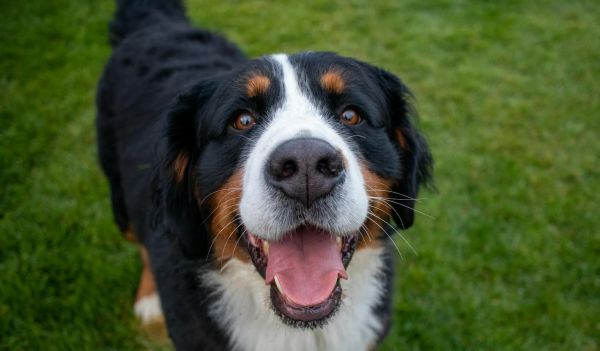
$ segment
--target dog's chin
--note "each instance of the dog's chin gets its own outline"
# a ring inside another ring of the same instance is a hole
[[[308,306],[299,305],[287,300],[285,295],[276,288],[275,284],[271,284],[270,291],[270,297],[272,309],[281,319],[283,323],[294,327],[303,328],[308,328],[312,329],[325,325],[329,319],[335,316],[341,304],[342,289],[338,281],[328,298],[323,302],[319,304]]]
[[[350,262],[358,241],[357,234],[349,235],[342,238],[336,237],[327,232],[315,227],[300,226],[277,242],[268,242],[258,238],[254,235],[245,230],[248,250],[250,256],[257,271],[270,286],[270,295],[271,307],[275,314],[279,316],[284,324],[300,328],[314,328],[323,326],[335,315],[341,305],[342,295],[342,289],[340,285],[340,278],[348,279],[345,269]]]

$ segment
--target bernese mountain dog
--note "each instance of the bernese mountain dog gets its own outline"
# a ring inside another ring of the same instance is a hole
[[[115,221],[126,237],[140,244],[144,268],[134,309],[144,323],[163,317],[176,350],[372,350],[386,335],[390,325],[394,251],[392,219],[401,230],[413,225],[415,200],[420,186],[431,180],[432,160],[427,143],[415,125],[410,91],[394,74],[360,61],[326,52],[266,55],[250,60],[239,48],[220,35],[191,26],[180,0],[119,0],[109,39],[114,49],[97,89],[97,133],[100,164],[109,181]]]

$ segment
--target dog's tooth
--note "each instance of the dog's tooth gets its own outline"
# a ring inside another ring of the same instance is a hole
[[[263,242],[263,251],[266,253],[264,254],[268,254],[269,250],[269,242],[265,240]]]
[[[339,249],[341,250],[342,248],[342,240],[341,238],[336,236],[336,243]]]
[[[284,296],[286,296],[281,286],[277,277],[276,275],[274,278],[274,279],[277,287],[280,293]]]

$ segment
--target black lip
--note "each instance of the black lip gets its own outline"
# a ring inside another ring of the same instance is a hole
[[[338,280],[332,292],[325,302],[312,306],[298,306],[287,302],[285,296],[279,292],[274,283],[271,284],[270,293],[271,306],[274,312],[281,318],[284,323],[295,327],[312,329],[326,324],[327,320],[334,316],[341,304],[342,290]],[[245,236],[248,252],[257,271],[264,280],[268,261],[268,257],[262,249],[262,240],[258,238],[259,244],[259,248],[252,245],[249,239]],[[347,268],[354,253],[358,240],[358,234],[353,234],[342,238],[342,246],[340,254],[344,267]]]
[[[244,237],[247,243],[248,252],[257,271],[263,279],[266,279],[266,270],[268,262],[268,258],[262,249],[251,244],[251,243],[247,236]],[[261,242],[262,244],[262,239]]]
[[[325,325],[328,320],[335,315],[341,305],[342,289],[338,281],[335,286],[330,295],[325,301],[317,305],[309,306],[296,306],[287,302],[285,296],[278,291],[274,284],[271,284],[270,293],[270,298],[273,310],[282,320],[286,324],[296,327],[313,329]]]

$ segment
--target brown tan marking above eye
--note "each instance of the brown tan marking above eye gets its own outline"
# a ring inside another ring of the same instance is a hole
[[[335,71],[329,71],[321,76],[321,85],[327,90],[332,93],[340,94],[344,91],[345,87],[345,83],[340,73]]]
[[[246,85],[246,92],[248,97],[252,98],[257,96],[266,92],[270,84],[270,80],[268,77],[261,75],[253,75],[248,81]]]
[[[343,122],[347,124],[354,125],[358,124],[363,120],[360,116],[355,110],[351,109],[345,109],[340,115],[340,120]]]
[[[243,130],[247,129],[251,127],[255,124],[255,119],[253,115],[248,112],[243,112],[238,115],[235,120],[233,124],[234,129]]]

